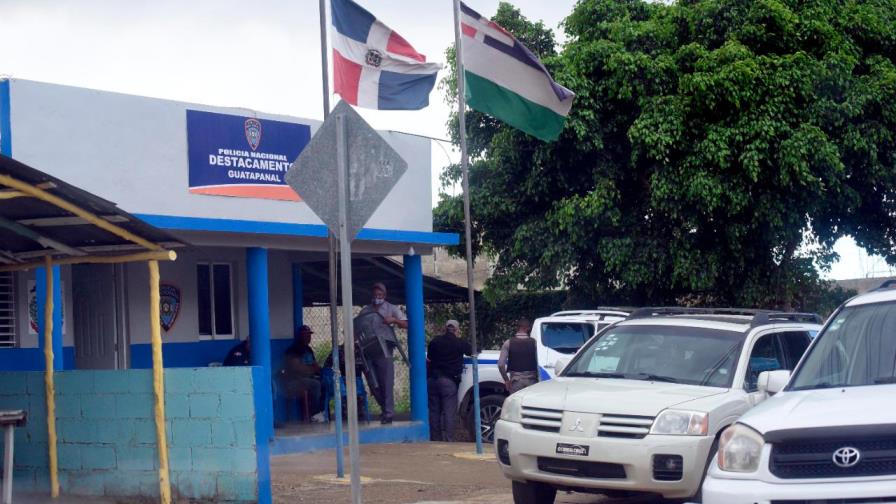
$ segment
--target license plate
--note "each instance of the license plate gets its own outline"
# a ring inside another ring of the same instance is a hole
[[[556,446],[556,453],[563,455],[584,456],[588,456],[589,452],[589,446],[578,445],[574,444],[558,443]]]

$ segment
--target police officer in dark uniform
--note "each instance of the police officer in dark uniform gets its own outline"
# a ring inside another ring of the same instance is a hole
[[[509,393],[513,393],[538,382],[537,342],[530,336],[531,324],[527,319],[520,319],[517,323],[517,330],[515,335],[504,343],[501,349],[498,364],[499,370],[505,382],[505,386]]]
[[[430,432],[432,441],[443,441],[450,442],[454,441],[455,419],[457,414],[458,388],[463,370],[463,355],[472,355],[472,348],[469,342],[462,340],[458,337],[459,329],[459,323],[455,320],[448,320],[445,325],[445,332],[430,342],[427,354],[429,368],[428,389]]]

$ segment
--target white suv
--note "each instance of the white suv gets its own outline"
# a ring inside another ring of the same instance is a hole
[[[609,326],[589,341],[555,379],[537,384],[508,397],[495,430],[495,447],[502,470],[512,483],[515,504],[551,504],[558,489],[605,494],[640,492],[671,498],[694,497],[699,491],[707,463],[714,452],[718,434],[766,396],[757,383],[760,372],[793,368],[820,327],[818,315],[744,310],[655,308],[636,310],[629,319]]]
[[[704,502],[731,504],[808,503],[864,503],[896,502],[896,291],[891,280],[878,290],[850,299],[834,313],[791,377],[785,371],[764,374],[760,380],[770,392],[778,391],[789,380],[787,386],[764,404],[748,413],[722,435],[718,459],[713,463],[703,488]]]

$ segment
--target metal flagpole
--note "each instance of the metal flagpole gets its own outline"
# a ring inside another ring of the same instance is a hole
[[[337,150],[339,225],[339,238],[344,319],[343,325],[345,348],[349,443],[351,490],[353,504],[361,504],[358,420],[354,345],[352,288],[351,271],[351,245],[348,234],[349,197],[348,190],[348,163],[347,128],[345,115],[336,115],[337,123]]]
[[[461,152],[463,201],[465,222],[465,236],[467,275],[471,344],[474,353],[472,357],[473,375],[473,408],[476,449],[477,454],[483,454],[480,407],[480,395],[478,371],[478,357],[475,302],[475,291],[473,281],[473,262],[472,255],[470,198],[466,133],[464,83],[464,75],[461,44],[460,15],[460,0],[453,0],[454,12],[455,51],[458,101],[458,112]]]
[[[331,333],[332,357],[333,364],[336,447],[337,477],[344,478],[344,457],[343,436],[341,394],[341,384],[339,362],[338,326],[337,279],[337,244],[336,237],[332,232],[328,232],[328,260],[330,309],[329,309]],[[328,118],[330,111],[328,64],[327,26],[326,15],[326,0],[319,0],[320,34],[324,120]],[[328,404],[324,407],[329,408]]]

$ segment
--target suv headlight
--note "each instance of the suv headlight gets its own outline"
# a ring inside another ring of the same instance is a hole
[[[718,460],[719,468],[724,471],[749,473],[758,470],[762,449],[765,443],[763,437],[751,428],[741,424],[734,424],[726,429],[721,435],[718,448]]]
[[[516,423],[521,423],[521,400],[518,394],[513,394],[505,399],[502,407],[501,416],[501,420]]]
[[[705,436],[708,432],[708,414],[703,412],[680,410],[665,410],[656,418],[650,431],[651,434]]]

